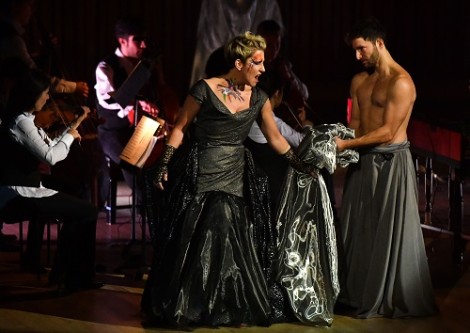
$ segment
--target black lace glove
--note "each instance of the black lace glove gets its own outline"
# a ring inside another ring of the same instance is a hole
[[[156,174],[153,182],[155,186],[156,185],[163,182],[164,175],[165,176],[168,172],[168,164],[176,149],[176,148],[168,144],[166,144],[164,150],[157,163]]]
[[[300,159],[294,152],[292,148],[290,148],[286,153],[281,155],[285,160],[287,160],[291,167],[300,172],[314,176],[318,176],[318,170],[314,166],[307,164],[300,160]]]

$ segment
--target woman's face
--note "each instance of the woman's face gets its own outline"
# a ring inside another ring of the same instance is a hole
[[[49,98],[49,88],[48,88],[42,92],[39,97],[36,101],[35,106],[33,111],[40,111],[44,106],[46,102]]]
[[[264,63],[264,51],[258,50],[253,53],[253,55],[247,59],[244,65],[244,70],[247,83],[248,84],[253,87],[259,82],[259,76],[265,72]]]

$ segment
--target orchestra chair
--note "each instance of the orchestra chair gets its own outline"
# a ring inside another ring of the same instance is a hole
[[[107,220],[108,225],[112,225],[116,223],[116,215],[118,209],[128,209],[132,208],[132,204],[122,205],[117,205],[117,195],[118,183],[123,180],[122,172],[121,167],[114,162],[106,155],[106,160],[109,172],[109,183],[108,198],[106,206]]]
[[[18,239],[20,251],[20,263],[22,262],[24,254],[25,241],[23,225],[24,222],[29,222],[31,220],[32,216],[21,216],[17,215],[15,216],[11,216],[6,214],[0,209],[0,223],[11,224],[19,223],[19,232]],[[61,226],[61,220],[54,218],[48,218],[46,224],[46,249],[47,266],[52,266],[51,255],[51,243],[52,239],[51,234],[51,225],[56,225],[57,229],[57,239],[59,234]],[[40,280],[41,272],[38,270],[37,275],[38,280]],[[57,247],[57,251],[59,250]]]
[[[23,258],[24,238],[23,226],[23,222],[27,222],[29,219],[22,218],[20,217],[17,218],[6,216],[5,217],[1,209],[0,212],[0,223],[9,224],[14,224],[18,223],[19,225],[19,233],[18,238],[20,254],[20,260],[24,259]]]

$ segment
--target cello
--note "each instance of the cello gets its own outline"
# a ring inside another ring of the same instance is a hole
[[[152,152],[144,165],[144,167],[152,166],[158,159],[162,153],[165,145],[166,139],[174,125],[178,115],[180,106],[177,95],[170,85],[166,83],[163,73],[161,54],[159,51],[150,62],[152,63],[151,70],[151,76],[148,83],[143,87],[143,93],[148,96],[154,101],[158,108],[158,116],[153,116],[154,120],[158,121],[161,125],[156,134],[157,140]],[[136,124],[142,115],[140,111],[137,114],[137,119],[136,120],[134,110],[131,110],[128,115],[128,119],[131,124]]]

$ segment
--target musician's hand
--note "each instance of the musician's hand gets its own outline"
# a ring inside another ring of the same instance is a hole
[[[70,128],[68,131],[68,133],[72,135],[74,139],[79,140],[77,141],[81,141],[81,136],[77,129],[73,128]]]
[[[89,88],[87,83],[85,82],[76,82],[76,86],[75,93],[82,96],[86,98],[88,98],[89,94]]]
[[[60,40],[59,40],[58,36],[55,35],[51,33],[49,35],[49,42],[50,42],[52,46],[56,47],[60,46],[59,45]]]
[[[298,118],[303,127],[310,126],[314,127],[313,126],[313,122],[306,118],[306,110],[304,106],[303,106],[297,109],[297,111]]]
[[[158,117],[159,111],[156,105],[150,102],[144,101],[139,101],[139,104],[143,111],[149,113],[150,115],[156,117],[157,115]]]
[[[73,123],[71,127],[75,129],[79,128],[78,127],[82,122],[84,120],[88,117],[91,112],[90,108],[86,106],[81,106],[83,112]]]
[[[304,106],[297,108],[297,115],[299,119],[300,122],[302,122],[306,120],[306,111]]]
[[[89,116],[90,112],[91,114],[91,109],[89,107],[85,106],[81,106],[82,110],[83,108],[83,112],[82,116],[84,119]]]
[[[311,121],[307,119],[301,122],[303,128],[308,127],[313,127],[314,125],[315,124]]]
[[[292,80],[293,80],[294,76],[292,70],[292,65],[288,63],[284,62],[281,62],[279,65],[279,69],[281,77],[286,81],[289,82]]]

